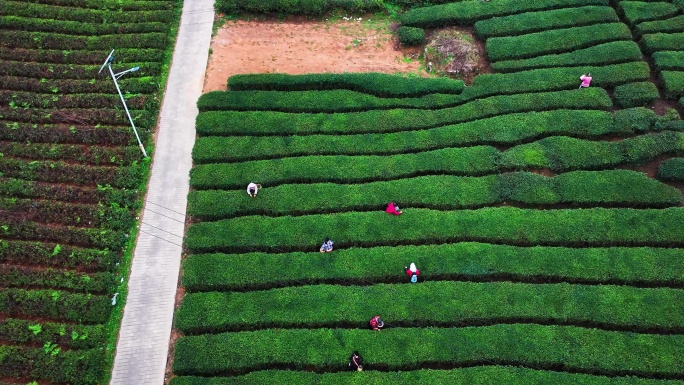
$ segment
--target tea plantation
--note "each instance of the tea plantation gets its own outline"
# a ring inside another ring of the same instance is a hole
[[[182,336],[175,342],[172,385],[297,384],[596,384],[684,385],[684,212],[682,208],[684,129],[676,101],[684,94],[684,2],[588,0],[472,0],[411,9],[401,16],[402,25],[421,28],[469,26],[483,42],[494,73],[478,75],[468,87],[458,80],[405,78],[381,74],[237,75],[228,80],[229,91],[207,93],[200,98],[188,210],[194,221],[186,233],[182,280],[185,293],[174,322]],[[347,359],[355,349],[364,357],[364,373],[348,372]],[[422,272],[418,283],[410,283],[403,268],[414,261]],[[386,324],[381,332],[370,330],[368,320],[380,314]],[[244,188],[251,182],[263,184],[257,198],[249,198]],[[399,217],[384,213],[388,202],[397,202],[404,212]],[[336,242],[333,253],[317,252],[326,237]],[[645,106],[663,102],[671,109],[661,116]],[[581,74],[592,73],[592,87],[578,89]]]
[[[117,49],[113,66],[116,73],[139,65],[140,69],[120,79],[120,85],[145,144],[154,129],[159,101],[180,10],[178,1],[7,0],[0,2],[0,384],[103,384],[109,376],[121,313],[136,216],[140,208],[140,190],[145,185],[149,163],[141,154],[113,82],[106,69],[98,76],[98,70],[113,48]],[[118,297],[117,305],[113,307],[112,297]]]

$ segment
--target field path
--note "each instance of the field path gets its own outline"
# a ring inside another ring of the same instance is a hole
[[[201,94],[211,38],[213,18],[213,0],[184,1],[180,26],[161,112],[150,181],[128,285],[128,293],[116,353],[111,384],[142,385],[163,385],[173,318],[174,304],[180,265],[182,239],[189,186],[189,171],[192,165],[191,154],[195,136],[196,101]]]

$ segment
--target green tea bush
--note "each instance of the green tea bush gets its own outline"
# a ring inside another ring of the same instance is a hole
[[[529,282],[568,282],[572,283],[677,286],[684,282],[684,250],[642,247],[618,247],[578,248],[541,246],[525,247],[469,242],[461,242],[435,245],[358,248],[343,248],[335,249],[333,258],[316,250],[311,252],[226,254],[193,254],[183,260],[183,286],[187,292],[273,289],[290,285],[310,285],[324,283],[368,284],[373,283],[403,283],[407,280],[402,268],[410,262],[415,262],[421,270],[420,281],[447,280],[490,281],[503,280]],[[250,271],[250,274],[234,274],[235,271]]]
[[[660,51],[656,52],[652,55],[655,66],[658,71],[669,70],[677,70],[681,71],[684,70],[684,51]]]
[[[632,1],[620,1],[618,7],[621,13],[623,13],[629,24],[632,26],[645,21],[659,20],[668,18],[674,16],[680,12],[680,10],[677,6],[667,2],[654,2]]]
[[[658,51],[684,51],[684,33],[672,33],[668,34],[664,33],[657,33],[644,35],[640,41],[640,44],[645,53],[652,54]]]
[[[297,1],[287,0],[279,0],[266,2],[253,0],[218,0],[215,5],[215,8],[222,13],[231,14],[239,12],[264,13],[279,13],[313,15],[321,15],[326,12],[338,9],[343,9],[348,12],[355,13],[376,11],[382,9],[382,2],[375,0],[358,0],[354,1],[336,0],[301,0]]]
[[[409,245],[390,247],[352,248],[343,247],[335,249],[333,258],[314,249],[310,252],[226,254],[192,254],[183,260],[182,283],[187,292],[267,289],[293,285],[345,282],[349,284],[390,283],[402,283],[407,281],[402,268],[413,261],[421,270],[420,281],[445,280],[494,281],[498,279],[527,282],[531,281],[583,283],[589,284],[660,285],[680,285],[684,280],[684,249],[633,247],[572,248],[540,246],[527,247],[467,242],[449,244]]]
[[[4,345],[0,347],[0,372],[7,377],[24,378],[33,378],[42,379],[54,383],[67,383],[77,385],[97,384],[101,379],[104,371],[104,360],[102,348],[83,350],[65,350],[54,344],[38,348],[34,348]]]
[[[550,111],[517,113],[476,120],[464,123],[414,131],[405,131],[389,133],[346,135],[309,135],[281,136],[229,136],[225,137],[211,136],[197,138],[192,152],[194,164],[228,162],[310,155],[387,155],[461,146],[494,144],[503,145],[515,145],[543,136],[564,135],[582,138],[590,138],[608,134],[624,134],[636,132],[638,127],[627,127],[616,123],[611,114],[605,111],[591,110],[554,110]],[[650,123],[639,130],[650,129]]]
[[[663,84],[665,97],[669,98],[674,99],[681,97],[684,93],[684,71],[662,71],[660,74]]]
[[[526,58],[548,54],[561,53],[589,47],[595,45],[615,41],[632,39],[631,33],[628,27],[621,23],[612,23],[610,24],[598,24],[587,26],[552,30],[511,37],[497,37],[488,39],[486,43],[487,55],[490,61],[495,61]]]
[[[500,72],[507,72],[548,67],[569,66],[580,66],[595,65],[593,72],[598,71],[603,65],[626,62],[632,62],[641,61],[642,55],[640,48],[634,41],[617,41],[597,45],[587,48],[565,53],[539,56],[527,59],[507,60],[499,61],[492,63],[492,68]]]
[[[542,111],[558,109],[595,109],[606,110],[613,105],[605,90],[593,87],[589,89],[490,97],[473,101],[457,107],[432,111],[404,109],[330,114],[296,114],[277,112],[255,112],[213,111],[199,114],[196,121],[196,130],[199,135],[299,135],[322,134],[383,133],[436,127],[511,113],[531,111]]]
[[[613,8],[604,6],[587,6],[585,7],[566,8],[554,10],[548,10],[537,12],[531,12],[507,16],[496,17],[479,21],[475,23],[475,33],[479,38],[484,39],[491,37],[516,35],[543,31],[552,29],[583,26],[598,23],[620,22]]]
[[[684,158],[672,158],[661,163],[658,172],[658,178],[666,180],[684,181]]]
[[[614,246],[618,245],[680,247],[684,244],[684,229],[678,225],[684,218],[684,211],[677,208],[655,209],[610,209],[598,208],[586,209],[532,210],[504,207],[473,210],[439,211],[418,208],[404,209],[402,215],[397,217],[384,213],[384,205],[373,212],[353,212],[317,215],[270,217],[248,216],[212,222],[204,222],[191,225],[187,231],[186,245],[191,252],[299,251],[317,249],[319,241],[333,234],[337,245],[343,247],[438,243],[469,241],[493,242],[517,245],[548,245],[585,247],[592,246]]]
[[[514,169],[549,168],[557,172],[599,169],[627,163],[638,163],[647,161],[661,155],[672,153],[681,153],[684,149],[683,133],[666,131],[661,133],[644,135],[617,142],[595,141],[556,136],[517,146],[502,152],[490,146],[479,146],[442,149],[411,154],[402,154],[387,156],[347,156],[343,155],[294,157],[275,160],[261,160],[227,164],[220,163],[197,165],[190,172],[190,185],[196,189],[242,189],[247,180],[256,180],[265,185],[288,183],[307,183],[326,182],[341,183],[378,181],[432,174],[474,176]]]
[[[616,142],[599,141],[595,142],[567,137],[549,137],[535,142],[514,147],[503,153],[498,161],[501,167],[520,169],[539,167],[549,168],[555,171],[586,170],[598,169],[628,163],[642,163],[664,154],[679,154],[684,150],[683,133],[665,131],[660,133],[643,135]]]
[[[198,109],[202,112],[219,110],[254,111],[312,112],[352,112],[379,109],[410,108],[432,109],[450,107],[463,103],[459,95],[443,94],[431,94],[416,98],[384,98],[348,90],[330,90],[328,91],[216,91],[203,94],[197,102]]]
[[[464,81],[447,78],[417,78],[379,73],[359,73],[327,74],[304,74],[300,75],[278,74],[240,74],[231,76],[228,80],[228,89],[235,91],[262,90],[267,91],[300,91],[345,89],[382,97],[418,97],[433,93],[452,94],[460,94],[464,87]]]
[[[276,161],[263,160],[231,164],[207,164],[195,166],[191,171],[191,186],[196,189],[216,189],[243,188],[246,180],[257,180],[265,186],[283,183],[344,182],[366,182],[391,179],[436,173],[460,175],[480,175],[498,171],[496,160],[500,151],[490,146],[475,146],[463,148],[450,148],[413,154],[401,154],[389,156],[346,156],[342,155],[324,156],[311,156],[287,158]]]
[[[636,83],[631,83],[617,86],[614,91],[614,96],[617,104],[621,107],[625,108],[643,106],[652,102],[659,98],[659,92],[655,84],[651,82],[640,82]]]
[[[396,32],[400,42],[404,46],[416,46],[424,43],[425,39],[425,31],[421,28],[412,27],[404,26],[400,26]]]
[[[255,328],[314,328],[340,326],[363,328],[368,324],[368,302],[373,304],[373,311],[396,326],[447,326],[480,325],[503,319],[525,322],[539,321],[556,323],[608,325],[643,330],[654,327],[675,330],[684,330],[684,320],[673,308],[681,307],[684,302],[684,290],[661,288],[649,289],[607,285],[529,284],[504,282],[484,283],[442,281],[438,282],[425,281],[419,285],[395,284],[378,284],[370,287],[362,286],[321,285],[292,287],[242,293],[226,292],[191,293],[185,295],[175,315],[175,325],[185,335],[192,335]],[[595,306],[603,298],[612,300]],[[364,301],[350,301],[349,298],[364,298]],[[411,312],[406,312],[406,304],[410,304]]]
[[[376,311],[391,319],[394,325],[415,325],[427,316],[431,324],[454,325],[485,322],[489,319],[543,319],[561,323],[586,322],[630,328],[667,327],[681,328],[681,322],[676,315],[664,310],[683,300],[677,289],[640,289],[615,286],[589,286],[562,284],[546,285],[507,283],[425,282],[419,286],[376,285],[371,288],[355,286],[347,287],[326,285],[306,286],[245,293],[196,293],[185,296],[176,314],[176,324],[185,335],[249,328],[256,324],[260,327],[318,327],[334,324],[363,328],[367,321],[366,303],[348,301],[348,298],[364,297],[375,305]],[[592,306],[600,297],[611,297],[620,308],[604,305],[599,312]],[[406,303],[414,304],[410,313],[402,313]],[[552,310],[559,301],[564,304],[563,311]],[[256,312],[243,311],[248,307],[260,309]],[[460,296],[461,301],[453,301],[454,296]],[[523,308],[515,305],[525,303]]]
[[[58,266],[71,268],[76,267],[80,267],[86,271],[98,271],[111,269],[117,261],[116,253],[109,250],[88,249],[61,244],[11,240],[13,241],[0,242],[0,262],[20,264],[36,264],[48,266]]]
[[[639,23],[634,29],[637,35],[641,36],[645,34],[662,33],[674,33],[684,31],[684,16],[677,16],[664,20],[658,20]]]
[[[454,25],[469,26],[478,21],[497,16],[502,16],[526,12],[593,5],[608,6],[608,0],[544,0],[534,1],[500,0],[493,3],[470,1],[457,2],[441,5],[430,6],[412,9],[404,13],[401,17],[401,25],[425,28],[432,27],[442,27]]]
[[[107,322],[111,309],[111,304],[107,296],[78,294],[54,290],[36,290],[8,289],[0,290],[0,311],[11,316],[38,316],[80,323],[94,324]]]
[[[640,107],[632,108],[618,110],[613,113],[613,124],[619,126],[622,130],[636,132],[644,132],[653,129],[658,120],[658,115],[651,109]]]
[[[505,378],[508,385],[542,385],[555,384],[562,385],[569,384],[600,385],[681,385],[679,381],[671,381],[631,377],[611,377],[574,373],[550,371],[509,366],[488,365],[445,370],[422,369],[396,372],[368,371],[363,374],[363,379],[369,383],[380,385],[390,385],[411,383],[415,385],[489,384],[493,384]],[[228,377],[210,377],[176,376],[171,379],[169,385],[269,385],[274,383],[285,384],[327,385],[337,384],[342,385],[354,385],[358,383],[360,377],[355,373],[346,371],[333,373],[317,373],[306,371],[284,370],[264,370],[251,372],[245,375]]]
[[[0,322],[0,336],[3,340],[15,343],[44,345],[48,342],[56,344],[60,346],[77,349],[100,348],[102,344],[106,344],[106,331],[104,325],[85,325],[44,322],[7,318]]]
[[[167,23],[175,20],[175,15],[173,10],[169,8],[169,2],[161,2],[157,7],[153,6],[148,10],[138,8],[137,12],[123,12],[124,9],[131,10],[136,8],[135,2],[127,3],[116,3],[116,9],[122,11],[116,12],[102,8],[102,3],[95,9],[84,9],[77,5],[73,7],[66,7],[54,6],[52,1],[47,3],[15,1],[8,0],[0,4],[0,14],[25,17],[37,17],[39,14],[41,19],[47,19],[77,21],[84,24],[89,23],[104,25],[110,23],[137,23],[156,22]],[[160,4],[162,9],[158,9]]]
[[[447,364],[452,366],[484,361],[490,364],[513,361],[534,368],[562,365],[566,368],[575,368],[587,372],[596,371],[601,373],[646,374],[650,377],[677,375],[679,369],[673,365],[684,352],[684,338],[680,335],[659,335],[626,333],[566,326],[515,325],[451,328],[391,328],[382,331],[334,329],[294,330],[272,329],[258,331],[182,337],[177,340],[173,365],[174,373],[181,375],[198,375],[207,376],[230,373],[242,373],[274,364],[291,369],[318,368],[339,371],[346,369],[349,353],[357,349],[362,354],[369,370],[375,365],[392,371],[417,369],[426,362]]]
[[[507,202],[517,202],[530,205],[559,204],[626,206],[633,207],[663,207],[677,205],[681,202],[681,193],[675,188],[663,184],[640,173],[626,170],[612,170],[599,172],[583,171],[570,172],[551,178],[526,172],[491,175],[482,177],[430,176],[361,184],[339,184],[286,185],[270,187],[257,202],[247,199],[244,191],[195,190],[190,193],[188,212],[194,217],[204,220],[215,220],[244,215],[296,215],[331,212],[376,210],[392,199],[411,207],[425,207],[448,210],[479,207]]]
[[[647,80],[650,74],[649,66],[644,62],[632,62],[628,63],[600,66],[591,66],[539,69],[503,74],[483,74],[476,77],[471,87],[466,88],[461,97],[465,99],[475,99],[493,94],[553,91],[576,88],[581,82],[579,78],[583,74],[590,72],[593,77],[592,85],[607,88],[626,83]]]

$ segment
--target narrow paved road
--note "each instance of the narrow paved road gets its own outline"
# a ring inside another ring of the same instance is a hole
[[[111,385],[163,385],[173,317],[174,303],[180,266],[181,249],[191,164],[191,152],[195,136],[194,124],[197,114],[196,101],[201,94],[212,30],[214,0],[189,0],[184,2],[180,26],[161,112],[149,188],[139,228],[140,232],[134,254],[128,286],[128,294],[114,362]]]

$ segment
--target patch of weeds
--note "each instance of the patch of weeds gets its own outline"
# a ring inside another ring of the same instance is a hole
[[[443,76],[449,76],[459,78],[464,78],[478,70],[482,60],[479,54],[474,38],[467,33],[455,30],[443,30],[433,35],[427,45],[425,46],[423,54],[426,65],[427,72]]]
[[[214,16],[214,20],[212,28],[212,37],[215,36],[219,28],[221,28],[225,23],[229,21],[234,20],[238,17],[237,16],[233,14],[218,14]]]

